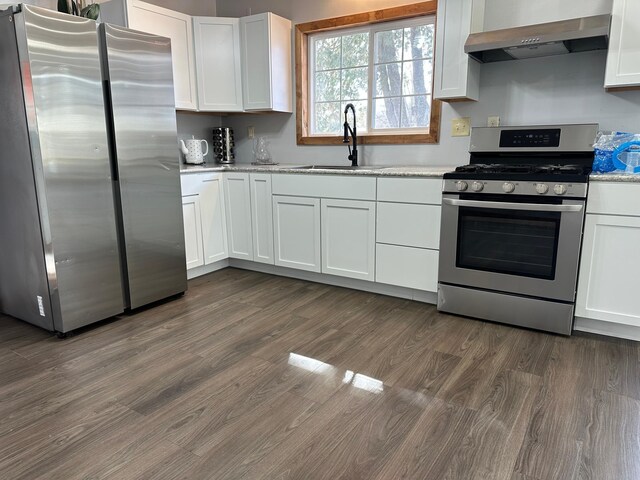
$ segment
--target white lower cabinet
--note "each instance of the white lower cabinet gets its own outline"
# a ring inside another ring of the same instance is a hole
[[[211,264],[229,257],[294,269],[398,286],[429,292],[436,292],[438,263],[441,181],[437,179],[388,178],[231,172],[211,173],[182,175],[183,205],[188,263],[188,269]]]
[[[587,214],[586,218],[583,247],[576,306],[576,316],[584,318],[632,326],[640,328],[640,302],[638,298],[640,287],[639,275],[640,269],[640,255],[637,250],[640,243],[640,217],[608,215]]]
[[[383,244],[376,244],[376,282],[432,292],[437,292],[438,255],[439,251],[435,250]]]
[[[375,279],[375,237],[376,203],[371,201],[345,200],[321,199],[322,264],[322,273],[371,281]]]
[[[201,223],[200,196],[196,194],[182,197],[182,204],[184,227],[187,269],[198,267],[204,265],[204,256]]]
[[[314,198],[275,195],[272,197],[273,207],[274,242],[275,265],[321,273],[320,219],[321,215],[320,208],[320,199]]]
[[[442,187],[442,180],[434,178],[382,178],[378,179],[377,199],[376,268],[376,282],[435,293],[437,289],[440,234]]]
[[[224,174],[224,189],[229,257],[254,261],[253,243],[251,223],[251,201],[249,173],[234,173],[229,172]]]
[[[228,249],[225,214],[223,188],[223,178],[221,174],[208,174],[202,180],[200,195],[200,202],[204,259],[204,264],[207,265],[228,258]]]
[[[378,202],[377,210],[377,242],[389,244],[434,249],[439,249],[441,205],[429,205],[413,204]]]
[[[223,189],[223,175],[219,173],[204,173],[200,174],[190,174],[181,176],[181,184],[183,199],[183,210],[188,269],[210,264],[228,258],[228,252],[224,200]]]
[[[262,263],[274,264],[273,222],[271,174],[258,174],[250,173],[250,180],[251,212],[251,220],[254,256],[254,261]]]

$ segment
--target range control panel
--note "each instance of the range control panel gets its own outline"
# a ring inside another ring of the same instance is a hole
[[[581,198],[585,198],[587,193],[588,184],[584,183],[521,181],[485,180],[467,180],[445,179],[443,187],[443,192],[448,193],[462,193],[516,195],[562,197]]]
[[[560,144],[561,129],[555,129],[507,130],[503,130],[500,134],[500,140],[499,147],[515,148],[550,147],[558,147]]]

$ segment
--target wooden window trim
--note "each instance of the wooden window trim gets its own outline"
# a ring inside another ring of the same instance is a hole
[[[323,136],[309,136],[308,102],[309,98],[308,51],[309,35],[315,33],[391,21],[406,19],[423,15],[435,15],[437,10],[437,0],[432,0],[423,2],[407,5],[299,24],[295,26],[296,115],[296,137],[298,145],[342,145],[342,139],[339,135]],[[442,102],[433,98],[433,81],[432,83],[432,99],[430,117],[429,133],[369,134],[358,135],[359,144],[436,144],[439,140]]]

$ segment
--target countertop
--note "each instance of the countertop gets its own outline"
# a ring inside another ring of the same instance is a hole
[[[304,165],[281,164],[283,165],[267,166],[242,164],[238,164],[227,166],[223,166],[215,164],[211,165],[187,165],[181,164],[181,173],[185,174],[190,173],[219,172],[253,172],[272,173],[338,175],[373,176],[416,177],[441,177],[446,173],[454,170],[455,167],[447,166],[395,166],[383,167],[367,166],[356,169],[351,169],[347,166],[343,169],[325,169],[320,166],[313,168],[299,168]]]
[[[447,166],[366,166],[356,169],[351,169],[347,166],[343,169],[324,169],[320,166],[313,168],[299,168],[305,165],[284,164],[278,165],[253,165],[247,164],[221,165],[216,164],[190,165],[181,164],[181,173],[227,172],[256,172],[297,174],[375,176],[416,177],[442,177],[445,173],[453,171],[455,167]],[[613,172],[609,173],[592,173],[589,181],[598,182],[621,182],[640,183],[640,174],[626,174],[622,172]]]
[[[626,174],[622,172],[612,172],[608,173],[592,173],[590,176],[590,181],[595,182],[621,182],[640,183],[640,174]]]

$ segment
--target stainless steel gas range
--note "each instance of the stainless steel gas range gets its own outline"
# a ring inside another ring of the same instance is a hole
[[[597,124],[579,125],[485,128],[474,128],[471,136],[470,163],[444,175],[439,268],[438,307],[441,311],[569,335],[572,331],[578,268],[589,176],[593,159],[593,144],[598,128]]]

